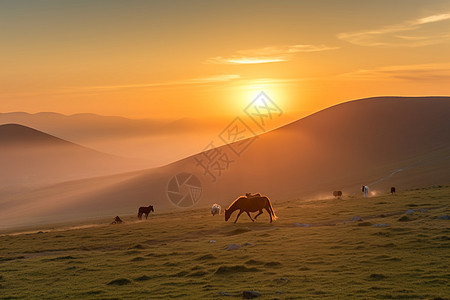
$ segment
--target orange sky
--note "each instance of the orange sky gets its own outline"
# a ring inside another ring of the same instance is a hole
[[[263,91],[285,112],[278,125],[292,121],[314,111],[351,99],[384,95],[450,95],[450,1],[252,1],[70,1],[52,1],[20,0],[0,2],[0,112],[21,111],[31,112],[52,111],[67,114],[86,112],[135,118],[220,118],[228,120],[239,115],[258,92]]]

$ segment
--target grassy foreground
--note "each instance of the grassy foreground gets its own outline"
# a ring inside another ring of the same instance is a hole
[[[226,224],[223,215],[212,217],[207,209],[162,214],[157,212],[151,215],[148,221],[137,221],[135,216],[124,217],[125,225],[107,225],[108,220],[102,225],[70,230],[37,232],[26,234],[0,236],[0,299],[48,299],[52,298],[99,299],[162,299],[171,298],[194,299],[226,299],[241,298],[244,290],[258,291],[262,299],[450,299],[450,221],[437,217],[450,214],[450,187],[435,187],[401,192],[395,196],[386,195],[365,199],[355,196],[345,196],[341,199],[275,202],[274,207],[279,219],[270,225],[266,211],[254,224],[243,213],[237,224],[233,224],[236,212]],[[242,246],[235,250],[226,250],[233,243]],[[349,221],[356,216],[362,217],[363,221]]]

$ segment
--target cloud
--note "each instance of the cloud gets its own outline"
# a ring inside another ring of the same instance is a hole
[[[175,81],[171,81],[151,83],[134,84],[116,85],[92,86],[87,86],[79,89],[94,91],[111,90],[119,89],[136,88],[148,88],[170,86],[182,85],[203,84],[216,83],[232,81],[240,78],[240,75],[232,74],[220,74],[222,75],[217,75],[206,77],[195,78]]]
[[[417,47],[441,43],[447,40],[450,40],[450,30],[449,26],[432,26],[431,24],[439,22],[444,22],[450,19],[450,13],[446,13],[442,14],[437,14],[400,23],[381,27],[377,29],[355,32],[346,32],[338,34],[339,39],[361,46],[382,46],[386,47],[393,46],[400,46]]]
[[[415,21],[415,24],[424,24],[437,22],[445,20],[450,19],[450,13],[446,13],[444,14],[432,15],[427,17],[421,18]]]
[[[236,51],[236,54],[226,57],[219,56],[208,59],[206,63],[219,64],[258,64],[267,63],[282,62],[290,60],[295,53],[306,52],[315,52],[336,49],[339,47],[331,47],[323,45],[314,45],[300,44],[298,45],[276,46],[254,49]]]
[[[427,64],[405,65],[388,66],[370,69],[365,69],[339,75],[340,78],[359,80],[391,80],[395,79],[399,80],[418,81],[423,81],[450,80],[450,63],[444,63],[442,64]]]

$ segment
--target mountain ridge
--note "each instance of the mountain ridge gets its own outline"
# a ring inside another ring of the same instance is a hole
[[[87,195],[63,186],[58,186],[58,193],[70,195],[63,199],[66,204],[53,211],[61,217],[75,218],[122,214],[131,214],[139,206],[154,204],[155,211],[181,209],[171,202],[168,196],[168,184],[176,174],[188,173],[197,177],[201,183],[201,197],[193,207],[207,207],[215,202],[225,206],[238,196],[248,192],[260,192],[270,197],[275,203],[280,200],[332,197],[332,190],[342,190],[345,197],[352,195],[358,199],[361,185],[369,185],[372,193],[387,193],[390,186],[396,186],[399,192],[409,188],[450,183],[450,97],[378,97],[351,101],[336,105],[259,136],[239,157],[233,156],[234,162],[212,181],[194,159],[201,159],[205,153],[200,153],[158,168],[140,171],[129,178],[94,189]],[[56,199],[37,199],[37,194],[30,193],[21,197],[22,202],[34,205],[41,200],[48,204]],[[232,144],[214,149],[229,153]],[[90,187],[89,181],[85,181],[82,186]],[[9,214],[15,215],[12,207]]]

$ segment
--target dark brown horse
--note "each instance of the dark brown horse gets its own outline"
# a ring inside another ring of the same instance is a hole
[[[396,188],[395,187],[391,187],[390,191],[393,196],[396,192]]]
[[[333,194],[333,196],[340,199],[340,198],[342,195],[342,191],[334,191]]]
[[[255,196],[253,197],[241,196],[234,201],[225,211],[225,221],[229,221],[228,220],[234,211],[239,210],[237,217],[234,223],[236,223],[240,215],[245,211],[249,217],[253,222],[258,216],[262,214],[264,208],[269,214],[270,218],[270,222],[277,219],[269,198],[265,196]],[[254,219],[251,217],[250,212],[257,212],[255,211],[259,211],[259,212]]]
[[[150,212],[154,212],[154,209],[152,205],[151,205],[147,207],[140,207],[138,211],[138,217],[141,221],[142,217],[142,215],[145,214],[146,219],[147,219]]]

